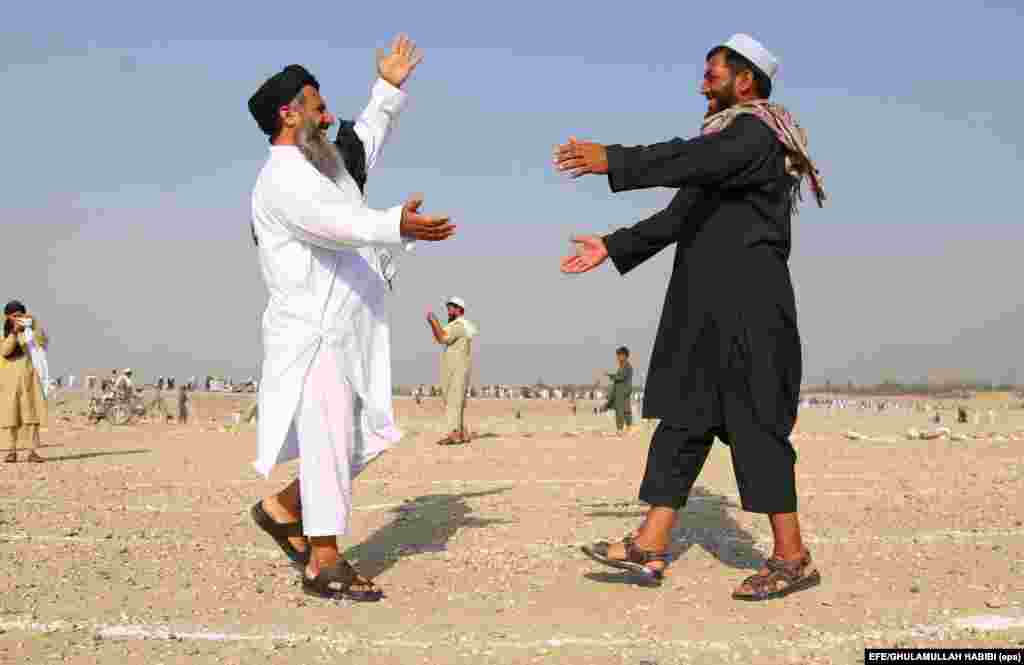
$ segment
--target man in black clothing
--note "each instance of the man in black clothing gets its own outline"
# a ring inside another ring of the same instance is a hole
[[[642,416],[662,420],[652,440],[640,498],[651,506],[641,529],[621,543],[597,543],[583,550],[600,562],[644,574],[650,581],[661,583],[678,509],[683,507],[716,437],[729,446],[744,510],[768,514],[775,541],[773,555],[756,575],[748,577],[732,595],[739,600],[765,600],[817,585],[821,580],[802,541],[798,519],[794,472],[796,455],[789,438],[796,419],[801,377],[801,349],[793,291],[787,263],[790,251],[790,220],[805,177],[821,205],[825,197],[820,175],[807,153],[806,135],[783,107],[767,102],[778,61],[748,35],[737,35],[708,54],[701,92],[709,101],[701,137],[632,148],[571,140],[554,151],[557,168],[572,175],[607,174],[612,192],[663,186],[678,189],[668,208],[645,220],[605,236],[576,237],[579,254],[562,259],[562,271],[582,274],[610,259],[623,275],[674,242],[678,246],[650,365]]]

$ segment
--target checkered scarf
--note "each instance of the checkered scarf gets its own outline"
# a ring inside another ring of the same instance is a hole
[[[710,116],[704,120],[701,131],[702,135],[710,134],[726,129],[740,114],[752,114],[762,120],[774,133],[786,149],[786,171],[795,178],[793,212],[797,210],[795,202],[802,199],[801,185],[806,178],[820,208],[827,197],[824,189],[822,176],[809,155],[807,133],[784,107],[762,99],[740,103]]]

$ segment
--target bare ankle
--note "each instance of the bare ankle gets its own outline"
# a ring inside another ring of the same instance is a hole
[[[673,524],[666,522],[663,524],[656,524],[644,523],[637,531],[634,539],[637,544],[645,549],[652,550],[665,550],[671,545],[671,538]]]
[[[340,558],[336,536],[312,536],[309,540],[312,551],[309,565],[314,573],[323,568],[330,568],[336,566]]]
[[[301,515],[284,504],[277,495],[273,495],[263,500],[263,505],[268,514],[280,521],[297,521]]]
[[[773,548],[772,558],[788,561],[793,561],[802,559],[808,551],[803,546],[794,548],[792,547],[783,548],[777,547]]]
[[[659,551],[667,549],[670,545],[671,541],[670,537],[659,534],[647,534],[641,531],[634,541],[637,545],[643,549],[651,551]]]

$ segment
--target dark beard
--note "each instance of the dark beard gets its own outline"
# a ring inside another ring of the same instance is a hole
[[[707,117],[725,110],[733,106],[739,102],[735,90],[735,79],[728,81],[723,90],[712,90],[709,94],[709,105],[705,115]],[[710,103],[712,98],[715,102],[714,109]]]
[[[335,181],[341,171],[341,157],[335,144],[328,141],[320,130],[319,122],[308,122],[299,131],[296,138],[299,149],[309,162],[321,173],[331,181]]]

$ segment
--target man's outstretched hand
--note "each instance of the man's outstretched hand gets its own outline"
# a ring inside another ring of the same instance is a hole
[[[454,235],[456,227],[449,223],[449,216],[434,216],[422,214],[418,211],[423,202],[423,196],[418,194],[412,196],[403,207],[400,225],[400,236],[407,238],[428,241],[438,241],[445,240]]]
[[[608,258],[608,251],[602,239],[596,236],[580,236],[572,238],[572,242],[576,243],[580,251],[575,255],[566,257],[561,260],[561,269],[562,273],[575,274],[587,272],[601,265]]]
[[[394,38],[390,54],[381,49],[377,50],[377,63],[378,73],[380,77],[395,87],[400,87],[423,59],[422,53],[407,35],[401,34]]]
[[[554,151],[554,163],[558,171],[569,172],[570,177],[576,178],[582,175],[593,174],[608,174],[607,152],[604,145],[587,141],[579,141],[574,137],[570,137],[568,143],[557,146]]]

